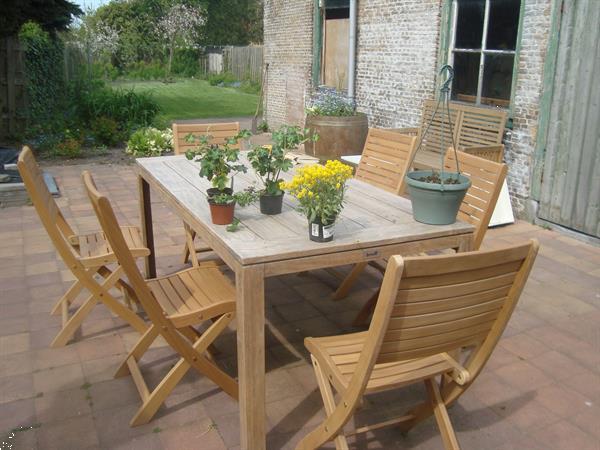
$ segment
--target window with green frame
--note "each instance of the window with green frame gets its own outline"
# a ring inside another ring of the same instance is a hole
[[[515,84],[516,69],[519,47],[522,0],[452,0],[448,14],[448,38],[444,40],[448,43],[447,60],[454,68],[455,72],[451,95],[453,100],[482,105],[510,108]]]

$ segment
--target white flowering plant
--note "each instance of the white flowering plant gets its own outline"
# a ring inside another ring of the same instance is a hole
[[[147,127],[139,129],[133,133],[127,143],[126,153],[130,154],[137,157],[146,156],[159,156],[166,152],[172,151],[173,134],[171,129],[160,130],[152,127]]]

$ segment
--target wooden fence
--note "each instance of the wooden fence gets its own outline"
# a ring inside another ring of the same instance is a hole
[[[260,83],[263,69],[263,46],[247,46],[245,47],[225,47],[223,55],[224,65],[224,70],[233,73],[239,81],[248,79]]]
[[[26,90],[25,85],[25,76],[23,62],[23,56],[24,52],[16,37],[8,37],[0,39],[0,141],[4,142],[13,137],[23,130],[25,125]]]

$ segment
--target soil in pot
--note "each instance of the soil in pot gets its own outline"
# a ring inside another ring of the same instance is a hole
[[[471,185],[470,179],[462,174],[452,173],[442,173],[429,170],[425,171],[414,171],[407,174],[406,180],[412,205],[414,219],[419,222],[428,224],[439,225],[451,224],[455,222],[458,211],[466,193]]]
[[[259,199],[260,205],[260,213],[268,215],[273,215],[280,214],[282,210],[282,206],[284,193],[282,192],[281,194],[275,195],[264,194],[260,195]]]
[[[222,205],[209,202],[210,211],[213,224],[222,225],[228,225],[232,223],[234,217],[235,203],[226,204]]]

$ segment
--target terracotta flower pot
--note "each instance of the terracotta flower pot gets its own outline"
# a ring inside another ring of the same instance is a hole
[[[227,225],[232,223],[234,217],[235,203],[221,205],[213,203],[209,203],[211,215],[212,220],[213,224],[222,225]]]

